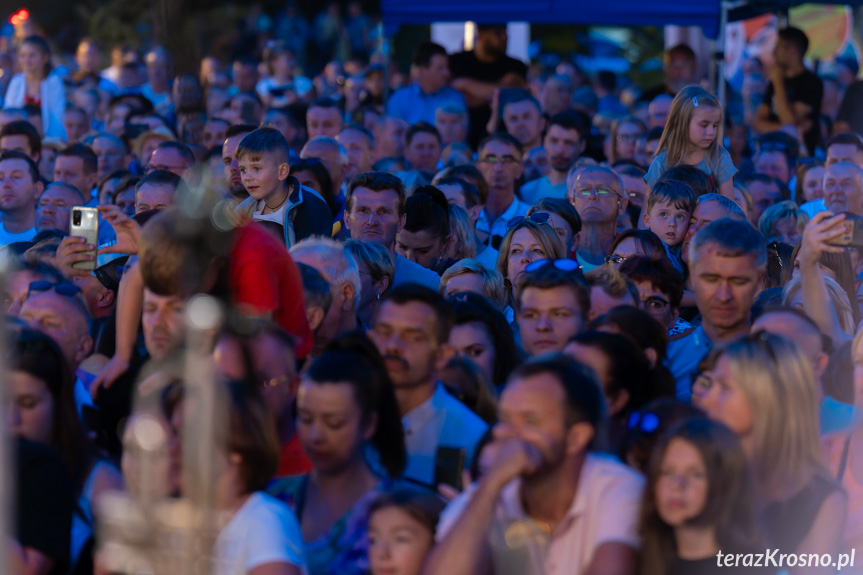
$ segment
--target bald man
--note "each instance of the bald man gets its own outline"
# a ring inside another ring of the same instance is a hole
[[[828,167],[824,177],[824,199],[826,209],[834,213],[848,212],[856,216],[863,216],[863,177],[861,177],[861,169],[856,165],[849,162],[839,162]]]

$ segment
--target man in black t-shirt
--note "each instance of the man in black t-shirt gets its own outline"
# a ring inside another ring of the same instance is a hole
[[[453,54],[450,58],[450,69],[453,80],[451,85],[462,93],[468,106],[470,126],[469,142],[474,149],[481,138],[485,135],[486,127],[491,115],[491,104],[497,88],[506,87],[525,88],[528,68],[523,62],[506,56],[507,40],[506,26],[494,25],[479,25],[477,29],[477,38],[474,50]]]
[[[808,38],[802,30],[790,27],[779,31],[774,51],[774,65],[770,73],[770,82],[763,101],[758,109],[754,124],[755,132],[762,133],[780,130],[787,126],[795,126],[811,156],[819,143],[819,117],[823,94],[823,85],[821,80],[814,74],[806,69],[803,62],[809,43]]]

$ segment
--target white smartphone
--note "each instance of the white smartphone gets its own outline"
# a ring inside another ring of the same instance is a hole
[[[84,237],[87,243],[94,246],[93,250],[89,252],[93,257],[92,261],[79,262],[72,264],[74,268],[91,271],[96,269],[96,251],[95,247],[98,245],[99,217],[97,208],[81,207],[73,207],[70,216],[70,236]]]

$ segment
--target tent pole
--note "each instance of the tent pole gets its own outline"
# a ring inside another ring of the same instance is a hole
[[[725,69],[725,59],[724,55],[726,44],[726,31],[730,6],[726,0],[722,0],[720,4],[720,23],[715,44],[714,60],[716,72],[715,80],[716,82],[716,93],[723,110],[727,113],[727,105],[726,83],[724,79]]]

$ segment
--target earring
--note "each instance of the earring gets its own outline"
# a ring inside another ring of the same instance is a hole
[[[376,296],[378,302],[380,302],[381,296],[381,294],[379,293],[377,293]]]

